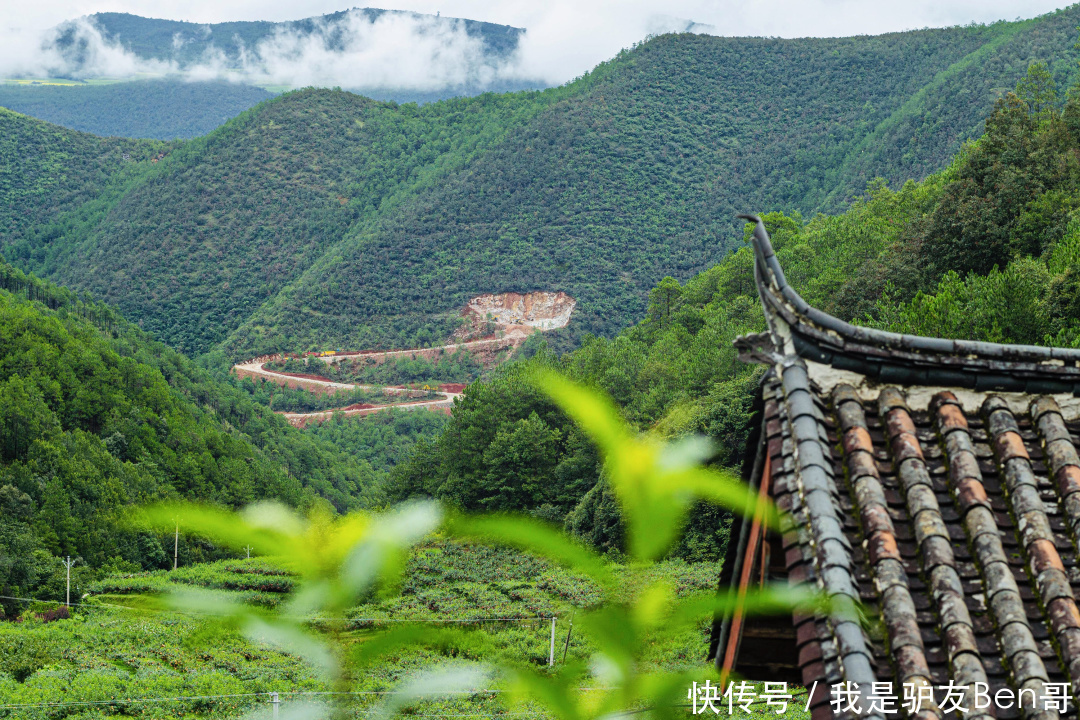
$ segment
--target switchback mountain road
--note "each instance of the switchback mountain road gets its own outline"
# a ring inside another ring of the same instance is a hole
[[[516,349],[532,332],[545,332],[565,327],[569,321],[577,301],[563,292],[534,291],[523,294],[515,292],[480,295],[471,299],[461,313],[474,330],[486,327],[482,332],[491,333],[494,328],[499,336],[429,347],[404,350],[336,352],[330,355],[308,355],[306,360],[320,360],[329,365],[345,360],[361,358],[376,363],[390,358],[405,357],[435,360],[446,353],[461,350],[474,351],[484,366],[493,365],[505,359],[499,355],[504,349]],[[241,378],[248,377],[331,395],[340,390],[377,390],[389,395],[415,393],[414,389],[398,386],[376,386],[336,382],[316,375],[277,372],[265,369],[265,363],[285,358],[281,353],[259,357],[234,365],[232,370]],[[428,400],[374,405],[360,404],[320,411],[303,413],[276,411],[298,428],[310,422],[321,422],[340,412],[345,415],[365,415],[391,408],[440,410],[447,413],[461,393],[449,390],[455,385],[446,384],[433,391],[440,397]]]
[[[345,383],[266,370],[264,364],[282,358],[281,354],[256,358],[234,365],[233,369],[239,377],[260,378],[277,384],[317,391],[334,392],[341,390],[377,390],[389,395],[414,393],[414,389],[392,386],[380,386]],[[296,427],[302,427],[310,422],[322,422],[341,412],[345,416],[366,415],[392,408],[407,410],[419,409],[449,411],[455,400],[461,393],[435,389],[440,398],[413,402],[393,403],[363,407],[351,406],[307,413],[275,411]],[[518,345],[526,336],[526,332],[514,331],[501,338],[485,339],[418,349],[371,352],[345,352],[328,356],[311,356],[308,360],[320,360],[329,364],[352,358],[360,358],[376,360],[404,356],[416,357],[501,345]]]

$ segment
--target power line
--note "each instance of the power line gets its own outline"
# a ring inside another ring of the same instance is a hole
[[[168,698],[138,698],[90,701],[76,701],[54,702],[22,704],[8,704],[0,705],[0,709],[13,709],[51,707],[82,706],[143,703],[172,702],[179,701],[245,697],[254,697],[263,695],[267,693],[241,693],[237,694],[209,695],[187,696],[179,696]]]
[[[284,619],[311,621],[335,621],[378,624],[397,623],[431,623],[442,624],[453,623],[468,624],[494,622],[537,622],[562,617],[561,613],[549,613],[535,616],[461,618],[369,618],[361,617],[277,616]],[[108,608],[150,613],[195,615],[217,617],[229,617],[229,615],[199,611],[161,608],[147,608],[127,606],[119,604],[100,602],[78,602],[69,604],[73,606],[84,606],[90,608]],[[59,601],[0,595],[0,599],[5,599],[26,602],[55,603],[60,604]]]
[[[268,692],[245,693],[210,695],[180,696],[164,698],[135,698],[104,700],[51,702],[22,704],[0,704],[0,709],[19,709],[30,708],[149,703],[248,697],[255,698],[272,695]],[[381,691],[278,691],[277,695],[302,696],[388,696],[406,694],[402,691],[393,690]],[[406,693],[420,697],[437,697],[451,695],[495,695],[507,692],[499,689],[473,689],[471,690],[444,690],[427,693],[419,692]],[[608,687],[577,687],[578,691],[603,691],[615,689]],[[484,715],[491,713],[478,713]]]

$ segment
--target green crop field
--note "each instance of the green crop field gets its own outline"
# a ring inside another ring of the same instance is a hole
[[[203,695],[243,695],[156,703],[138,702],[58,709],[0,709],[0,717],[22,718],[177,717],[229,717],[265,705],[269,692],[279,692],[284,699],[316,701],[318,697],[298,694],[329,691],[329,684],[295,655],[249,641],[211,614],[171,609],[167,598],[171,590],[212,592],[219,602],[241,602],[284,613],[292,575],[269,561],[254,558],[205,563],[179,569],[111,576],[91,583],[71,619],[45,622],[35,617],[49,606],[45,603],[26,608],[22,622],[0,624],[0,705],[172,697]],[[551,617],[556,617],[556,667],[587,659],[596,649],[579,628],[566,639],[576,612],[597,607],[604,598],[595,583],[529,555],[479,545],[433,540],[418,547],[409,560],[398,597],[358,604],[345,614],[340,629],[334,619],[312,615],[308,625],[323,632],[343,634],[347,647],[360,646],[389,626],[412,620],[447,634],[435,646],[410,648],[354,678],[353,716],[362,717],[380,701],[380,693],[399,687],[414,670],[439,662],[485,662],[499,666],[528,665],[546,668],[551,647]],[[620,578],[620,601],[629,601],[645,586],[662,579],[681,596],[714,588],[719,564],[666,561],[645,567],[611,566]],[[696,627],[679,636],[653,638],[642,663],[655,670],[683,670],[701,667],[712,618],[704,616]],[[466,697],[424,700],[413,709],[419,717],[471,712],[500,718],[507,712],[498,694],[476,693]],[[534,718],[550,717],[537,708]]]

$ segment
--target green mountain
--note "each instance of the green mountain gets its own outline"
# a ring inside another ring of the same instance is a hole
[[[220,81],[208,82],[190,82],[179,80],[144,80],[101,85],[19,84],[0,83],[0,107],[72,129],[106,137],[112,136],[166,140],[193,138],[208,133],[245,110],[273,96],[271,92],[253,86]]]
[[[562,88],[414,105],[379,103],[338,91],[308,90],[286,94],[254,108],[208,136],[184,144],[159,162],[117,177],[95,200],[95,211],[55,213],[44,234],[3,234],[0,248],[15,264],[96,294],[167,342],[191,354],[221,350],[232,358],[285,349],[424,344],[443,336],[457,324],[457,311],[468,298],[482,292],[564,290],[580,301],[567,335],[612,334],[645,314],[648,290],[667,274],[683,281],[722,259],[742,238],[734,213],[762,207],[810,214],[842,209],[877,175],[896,185],[942,168],[966,139],[977,137],[997,96],[1015,85],[1033,59],[1047,58],[1059,87],[1072,82],[1079,7],[1027,21],[853,38],[795,40],[668,35],[645,42]]]
[[[507,132],[517,113],[533,111],[527,97],[491,96],[484,102],[457,100],[430,108],[385,105],[342,91],[305,90],[283,96],[241,116],[220,131],[182,147],[145,172],[138,183],[109,200],[103,219],[79,224],[48,245],[44,262],[33,265],[68,285],[90,289],[172,345],[192,353],[206,351],[335,246],[357,220],[378,214],[379,209],[470,157],[477,144]],[[22,248],[7,252],[14,260],[28,255]]]
[[[115,138],[101,138],[71,131],[0,108],[0,193],[4,199],[0,206],[0,234],[5,251],[25,237],[41,237],[42,226],[66,215],[76,215],[82,207],[102,196],[110,182],[132,166],[150,162],[169,147],[163,143]],[[45,240],[36,240],[35,247],[40,247]]]
[[[486,91],[502,92],[545,87],[540,81],[504,72],[513,61],[525,29],[487,22],[404,11],[367,8],[352,9],[286,22],[248,21],[205,24],[143,17],[125,13],[98,13],[62,23],[47,34],[42,43],[46,56],[39,71],[54,77],[89,79],[107,76],[111,69],[101,61],[104,54],[123,50],[141,75],[190,79],[223,78],[279,88],[309,83],[341,86],[374,98],[403,102],[429,102],[445,98],[476,95]],[[364,56],[384,54],[378,45],[385,38],[420,54],[433,66],[421,69],[422,78],[406,72],[393,81],[381,76],[385,67],[367,68],[367,64],[381,62]],[[188,93],[175,93],[177,101],[191,103],[183,112],[197,113],[215,97],[198,86]],[[220,98],[213,112],[204,111],[201,122],[207,122],[228,104]],[[231,90],[231,96],[249,96],[255,89]],[[70,102],[64,93],[53,93],[52,102]],[[331,69],[335,63],[355,69],[347,72]],[[319,66],[312,79],[312,64]],[[318,72],[331,73],[319,80]]]
[[[443,32],[459,24],[468,36],[479,41],[487,55],[502,59],[516,50],[525,29],[474,20],[426,15],[407,11],[366,8],[355,8],[319,16],[285,22],[249,21],[213,23],[208,24],[143,17],[131,14],[108,12],[89,15],[84,19],[100,31],[106,41],[121,45],[140,59],[171,61],[183,69],[203,62],[209,53],[220,53],[228,67],[241,67],[243,56],[276,35],[289,34],[320,39],[327,51],[343,51],[351,41],[349,23],[358,22],[370,24],[382,19],[400,18],[424,22],[432,33]],[[59,25],[54,43],[57,49],[80,68],[93,59],[87,56],[76,20]]]
[[[322,498],[342,511],[372,502],[377,475],[365,461],[358,461],[330,444],[297,430],[252,400],[238,387],[215,380],[185,357],[149,337],[108,308],[0,263],[0,594],[23,598],[50,574],[55,555],[79,556],[90,566],[164,567],[170,560],[158,538],[126,528],[122,514],[127,506],[179,498],[237,506],[270,497],[301,508]],[[188,544],[184,550],[189,560],[204,559],[213,547]]]
[[[203,135],[294,82],[319,84],[318,79],[295,81],[294,77],[309,77],[306,53],[317,53],[321,64],[338,55],[337,63],[357,68],[372,60],[346,60],[347,55],[365,52],[385,34],[411,33],[415,41],[446,46],[431,52],[454,55],[454,42],[461,52],[443,62],[456,71],[433,84],[430,78],[401,77],[397,87],[362,71],[322,78],[326,85],[343,85],[363,95],[386,101],[427,103],[446,98],[544,87],[539,81],[507,76],[498,72],[511,60],[525,31],[521,28],[472,20],[368,8],[353,9],[287,22],[252,21],[205,24],[142,17],[125,13],[98,13],[63,23],[43,36],[41,64],[34,77],[61,78],[47,81],[0,82],[0,106],[73,129],[100,135],[172,140]],[[111,71],[101,58],[122,49],[139,77],[157,79],[94,83]],[[426,70],[431,77],[443,77],[444,66]]]

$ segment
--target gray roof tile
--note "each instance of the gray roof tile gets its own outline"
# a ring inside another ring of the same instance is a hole
[[[794,619],[804,683],[841,681],[911,683],[933,685],[987,683],[989,691],[1030,689],[1041,695],[1047,682],[1071,682],[1072,697],[1080,696],[1080,613],[1075,600],[1080,587],[1076,548],[1080,540],[1080,459],[1077,421],[1068,419],[1050,393],[1080,393],[1080,351],[908,336],[856,327],[810,307],[788,286],[761,224],[755,229],[756,279],[772,332],[768,353],[751,354],[754,360],[776,364],[761,390],[765,401],[761,442],[771,458],[773,496],[792,514],[782,520],[789,582],[820,583],[826,592],[850,603],[862,600],[861,616],[881,619],[868,631],[845,612]],[[820,388],[802,358],[854,373],[852,384]],[[1025,717],[1052,720],[1058,713],[1040,710],[970,710],[965,719]],[[810,703],[813,720],[833,717],[827,693],[816,692]],[[941,716],[935,704],[916,716],[923,720]]]

